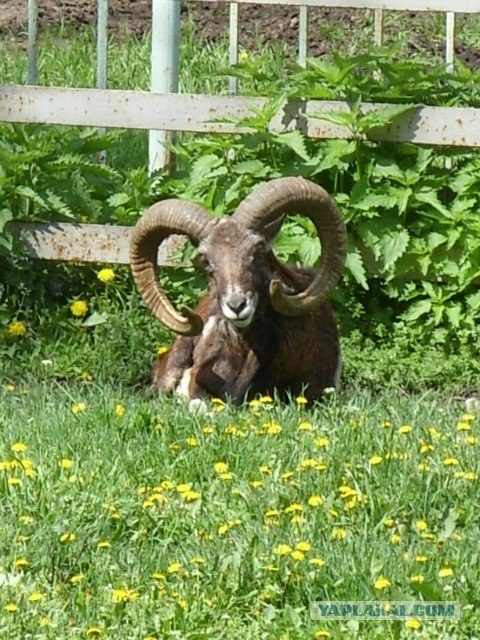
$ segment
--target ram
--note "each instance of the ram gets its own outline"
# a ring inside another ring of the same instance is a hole
[[[243,200],[231,217],[216,218],[198,204],[174,199],[157,202],[145,212],[133,229],[130,250],[131,267],[134,280],[147,308],[164,324],[179,335],[170,350],[160,356],[154,366],[150,391],[166,394],[176,392],[193,401],[209,396],[230,400],[238,404],[257,395],[278,393],[282,398],[303,393],[310,402],[319,399],[326,387],[337,387],[341,366],[341,359],[337,326],[329,298],[341,275],[345,263],[347,236],[343,220],[333,200],[321,186],[302,178],[289,177],[274,179],[262,184]],[[198,259],[208,276],[209,288],[194,310],[187,308],[175,309],[157,280],[157,247],[171,234],[185,234],[197,248]],[[270,247],[285,218],[289,213],[308,217],[315,226],[322,248],[319,270],[286,265],[276,258]]]

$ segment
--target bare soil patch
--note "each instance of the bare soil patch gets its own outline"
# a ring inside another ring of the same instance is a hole
[[[239,9],[241,25],[239,41],[242,48],[250,50],[273,43],[284,42],[293,53],[297,49],[299,20],[297,8],[283,5],[270,6],[252,5],[242,5]],[[372,29],[372,14],[367,11],[320,7],[309,10],[309,23],[308,40],[309,54],[319,56],[329,53],[333,47],[329,34],[341,29],[355,37],[355,30],[365,28]],[[39,18],[40,28],[57,27],[63,23],[74,28],[80,28],[85,25],[94,25],[96,20],[96,0],[39,0]],[[112,33],[123,34],[127,32],[140,36],[151,28],[151,0],[109,0],[109,26]],[[228,27],[228,4],[185,2],[182,6],[182,20],[193,19],[198,36],[214,43],[224,36]],[[0,0],[0,34],[19,44],[24,43],[27,21],[27,0]],[[423,32],[414,26],[409,47],[411,55],[425,48],[441,58],[444,46],[442,35]],[[460,39],[456,44],[456,54],[471,67],[480,67],[480,52],[466,46]],[[414,24],[416,15],[411,13]]]

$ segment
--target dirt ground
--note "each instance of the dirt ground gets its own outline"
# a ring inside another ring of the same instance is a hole
[[[292,51],[296,50],[298,39],[298,8],[287,6],[265,6],[248,4],[239,7],[241,29],[239,36],[240,46],[248,50],[253,50],[265,44],[282,41],[291,46]],[[339,28],[352,32],[367,21],[371,21],[371,15],[364,11],[321,7],[309,9],[309,55],[322,56],[331,50],[331,41],[328,37],[328,33]],[[38,0],[40,28],[64,23],[79,28],[87,24],[94,24],[96,19],[96,0]],[[123,33],[127,30],[138,36],[149,30],[151,22],[151,0],[109,0],[109,27],[112,32]],[[182,20],[193,19],[198,35],[214,42],[224,35],[228,24],[228,4],[201,2],[182,2]],[[0,0],[0,34],[17,43],[24,43],[27,20],[27,0]],[[440,33],[435,37],[414,30],[410,46],[413,53],[424,46],[441,58],[444,45]],[[480,67],[480,52],[464,46],[459,40],[456,44],[456,54],[471,67]]]

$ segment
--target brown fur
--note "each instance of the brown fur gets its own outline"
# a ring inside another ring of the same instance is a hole
[[[340,352],[336,323],[330,303],[326,302],[314,311],[300,317],[285,317],[274,311],[270,304],[268,293],[268,283],[272,277],[278,278],[293,292],[304,290],[312,278],[312,271],[287,266],[279,262],[271,252],[263,252],[256,267],[248,276],[259,281],[255,284],[259,293],[259,304],[252,323],[244,329],[237,328],[222,315],[215,279],[211,279],[209,291],[200,301],[195,310],[205,322],[204,330],[199,336],[177,338],[171,350],[159,356],[154,366],[151,390],[169,393],[175,391],[186,370],[192,369],[188,394],[190,399],[208,395],[240,403],[259,394],[273,394],[275,390],[283,397],[304,392],[309,402],[319,399],[326,387],[335,387]]]

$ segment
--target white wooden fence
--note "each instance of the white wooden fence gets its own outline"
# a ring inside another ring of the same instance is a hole
[[[175,94],[179,42],[177,32],[165,40],[165,23],[172,29],[178,29],[180,0],[153,0],[153,26],[152,65],[153,75],[162,70],[162,82],[151,81],[156,91],[148,92],[107,90],[106,21],[108,0],[97,0],[99,9],[98,32],[97,89],[85,89],[14,85],[0,86],[0,122],[32,123],[145,129],[150,131],[150,157],[159,157],[158,146],[166,140],[166,133],[175,131],[237,133],[249,131],[230,123],[218,121],[224,118],[241,118],[267,102],[267,98],[248,98],[239,96],[183,95]],[[10,223],[9,229],[23,240],[27,254],[42,259],[119,263],[128,263],[129,227],[89,225]],[[480,109],[466,108],[418,107],[399,117],[393,125],[376,130],[373,137],[378,140],[472,147],[480,147]],[[446,64],[451,67],[453,61],[454,13],[480,13],[480,0],[342,0],[255,0],[255,4],[286,4],[300,6],[299,62],[304,63],[307,54],[306,35],[308,7],[325,6],[375,10],[375,42],[381,43],[383,10],[446,12]],[[315,138],[350,138],[353,134],[348,128],[328,123],[314,116],[322,111],[349,110],[347,103],[310,100],[284,103],[271,123],[271,129],[280,131],[300,126],[307,136]],[[30,12],[28,83],[33,86],[36,81],[36,0],[28,0]],[[237,61],[239,6],[251,0],[239,0],[230,6],[231,62]],[[159,52],[155,37],[161,36],[166,50]],[[365,104],[361,108],[365,112],[381,105]],[[167,260],[164,252],[158,259]],[[159,85],[167,89],[158,91]]]

